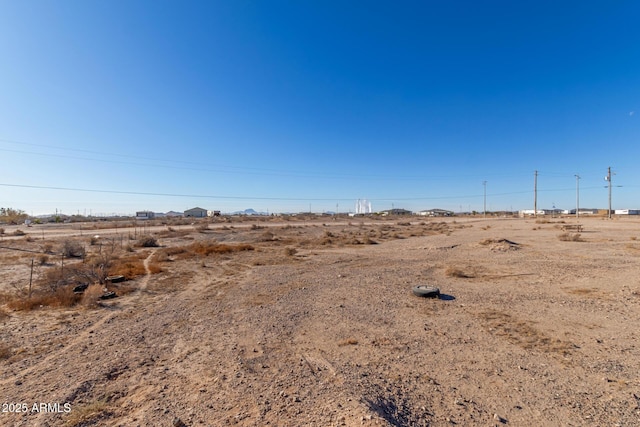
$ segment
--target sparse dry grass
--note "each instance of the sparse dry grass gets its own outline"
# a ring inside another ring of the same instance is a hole
[[[338,346],[340,347],[350,345],[356,345],[360,342],[356,339],[352,338],[349,338],[338,342]]]
[[[6,344],[2,343],[0,343],[0,360],[5,360],[11,357],[12,355],[12,351],[11,347]]]
[[[69,414],[65,421],[65,427],[76,427],[93,425],[97,425],[100,420],[110,413],[110,408],[106,402],[102,400],[98,400],[84,405],[74,406],[72,411]]]
[[[478,314],[478,317],[483,321],[489,332],[495,335],[503,337],[515,344],[527,350],[535,350],[564,355],[570,354],[575,345],[568,342],[552,338],[532,326],[530,322],[519,320],[504,312],[496,310],[488,310]]]
[[[141,247],[158,247],[159,245],[157,240],[155,236],[149,235],[144,235],[137,239],[136,246]]]
[[[296,249],[292,247],[288,247],[286,248],[285,248],[284,252],[286,256],[293,256],[297,253],[297,249]]]
[[[85,308],[94,308],[98,307],[99,298],[103,293],[103,286],[99,284],[92,284],[83,293],[79,304]]]
[[[563,241],[584,242],[584,239],[581,238],[581,234],[579,233],[570,233],[566,232],[558,235],[558,240]]]
[[[468,267],[462,268],[453,266],[449,266],[445,271],[445,275],[449,277],[466,278],[475,278],[476,274],[475,270]]]
[[[58,287],[55,291],[39,290],[32,295],[31,298],[16,295],[14,298],[7,302],[7,308],[18,311],[28,311],[43,307],[57,307],[55,308],[71,307],[75,306],[80,300],[81,296],[73,293],[71,287]]]

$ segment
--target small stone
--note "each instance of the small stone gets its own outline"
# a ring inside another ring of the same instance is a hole
[[[501,423],[506,423],[507,421],[506,419],[500,416],[496,413],[494,413],[494,420],[495,420]]]
[[[176,427],[187,427],[186,425],[180,418],[176,417],[173,420],[173,426]]]

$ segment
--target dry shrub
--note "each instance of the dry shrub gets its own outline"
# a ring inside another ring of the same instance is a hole
[[[136,245],[136,246],[143,247],[158,247],[159,245],[157,240],[154,236],[148,235],[143,235],[137,240]]]
[[[11,357],[12,354],[11,347],[5,344],[0,344],[0,360],[5,360]]]
[[[560,241],[566,241],[581,242],[585,241],[581,238],[581,233],[563,233],[557,236]]]
[[[358,343],[358,340],[353,338],[349,338],[341,341],[338,343],[338,346],[355,345],[359,344]]]
[[[82,295],[80,302],[81,305],[86,308],[94,308],[98,307],[99,298],[104,293],[102,285],[98,284],[92,284],[86,289]]]
[[[38,262],[41,266],[47,264],[49,260],[49,256],[45,254],[42,254],[38,255]]]
[[[260,236],[259,241],[265,242],[277,240],[274,233],[271,231],[267,230]]]
[[[133,292],[137,289],[133,284],[124,283],[120,283],[118,284],[112,284],[108,286],[109,291],[113,291],[114,292],[119,296],[123,296],[129,294]]]
[[[71,287],[67,286],[61,286],[53,291],[41,290],[30,297],[32,298],[20,297],[16,297],[7,303],[7,305],[10,309],[18,311],[28,311],[36,309],[42,306],[53,307],[72,307],[76,305],[82,296],[74,294]]]
[[[211,254],[226,254],[235,252],[246,251],[254,250],[254,247],[248,244],[238,244],[232,245],[226,244],[212,243],[196,242],[188,246],[189,251],[199,255],[203,255],[207,256]]]
[[[77,427],[93,425],[99,425],[101,420],[108,417],[111,411],[105,400],[99,400],[86,404],[75,405],[66,420],[66,427]]]
[[[293,256],[297,253],[297,249],[296,249],[292,247],[286,247],[284,251],[286,256]]]
[[[368,236],[365,236],[362,242],[363,244],[372,245],[377,244],[377,242],[373,240]]]
[[[150,275],[151,274],[157,274],[163,272],[163,271],[162,267],[157,263],[159,262],[150,262],[148,265]]]
[[[141,260],[128,258],[115,261],[109,270],[109,275],[115,276],[117,275],[121,275],[128,279],[134,279],[137,277],[144,276],[146,272],[143,262]]]
[[[46,253],[51,254],[53,253],[53,244],[51,243],[46,243],[41,246],[41,250]]]
[[[69,240],[64,240],[61,251],[64,257],[71,258],[79,258],[84,257],[86,252],[84,246],[80,242]]]
[[[205,222],[203,223],[201,223],[194,226],[195,230],[201,233],[207,232],[209,229],[209,224]]]
[[[25,236],[26,234],[23,230],[17,229],[16,229],[14,233],[15,236]]]
[[[4,309],[0,308],[0,321],[2,321],[6,320],[9,316],[9,315]]]
[[[470,271],[466,271],[460,268],[452,266],[449,266],[446,270],[445,272],[446,276],[450,277],[467,278],[472,278],[476,277],[476,276],[475,272]]]

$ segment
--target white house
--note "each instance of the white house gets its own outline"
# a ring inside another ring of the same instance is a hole
[[[155,217],[155,213],[151,211],[137,211],[136,214],[136,219],[139,220],[145,220],[152,219]]]
[[[620,209],[622,210],[617,209],[613,212],[617,215],[640,215],[640,210],[636,209]]]
[[[184,217],[188,217],[203,218],[208,216],[208,210],[199,207],[195,207],[191,209],[189,209],[184,211]]]
[[[423,216],[428,216],[432,217],[441,216],[453,216],[455,212],[451,211],[442,209],[439,209],[435,208],[437,209],[423,210],[419,212],[418,211],[418,215]]]

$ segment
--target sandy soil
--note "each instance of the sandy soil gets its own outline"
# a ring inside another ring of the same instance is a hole
[[[395,219],[373,222],[262,224],[251,227],[225,226],[157,232],[160,248],[136,248],[148,271],[133,282],[137,290],[92,308],[42,308],[32,311],[1,310],[0,424],[10,426],[304,426],[501,426],[640,426],[640,262],[640,221],[629,218],[614,220],[581,218],[584,229],[579,236],[564,234],[560,227],[576,219],[529,220],[519,219]],[[0,273],[6,300],[28,281],[30,252],[0,250]],[[184,257],[168,249],[214,240],[229,245],[250,244],[254,250]],[[44,241],[4,237],[0,245],[38,251]],[[437,299],[414,297],[411,287],[421,284],[438,286],[443,294]],[[59,266],[53,261],[40,266],[37,275]],[[163,272],[151,275],[149,264],[160,263]]]

